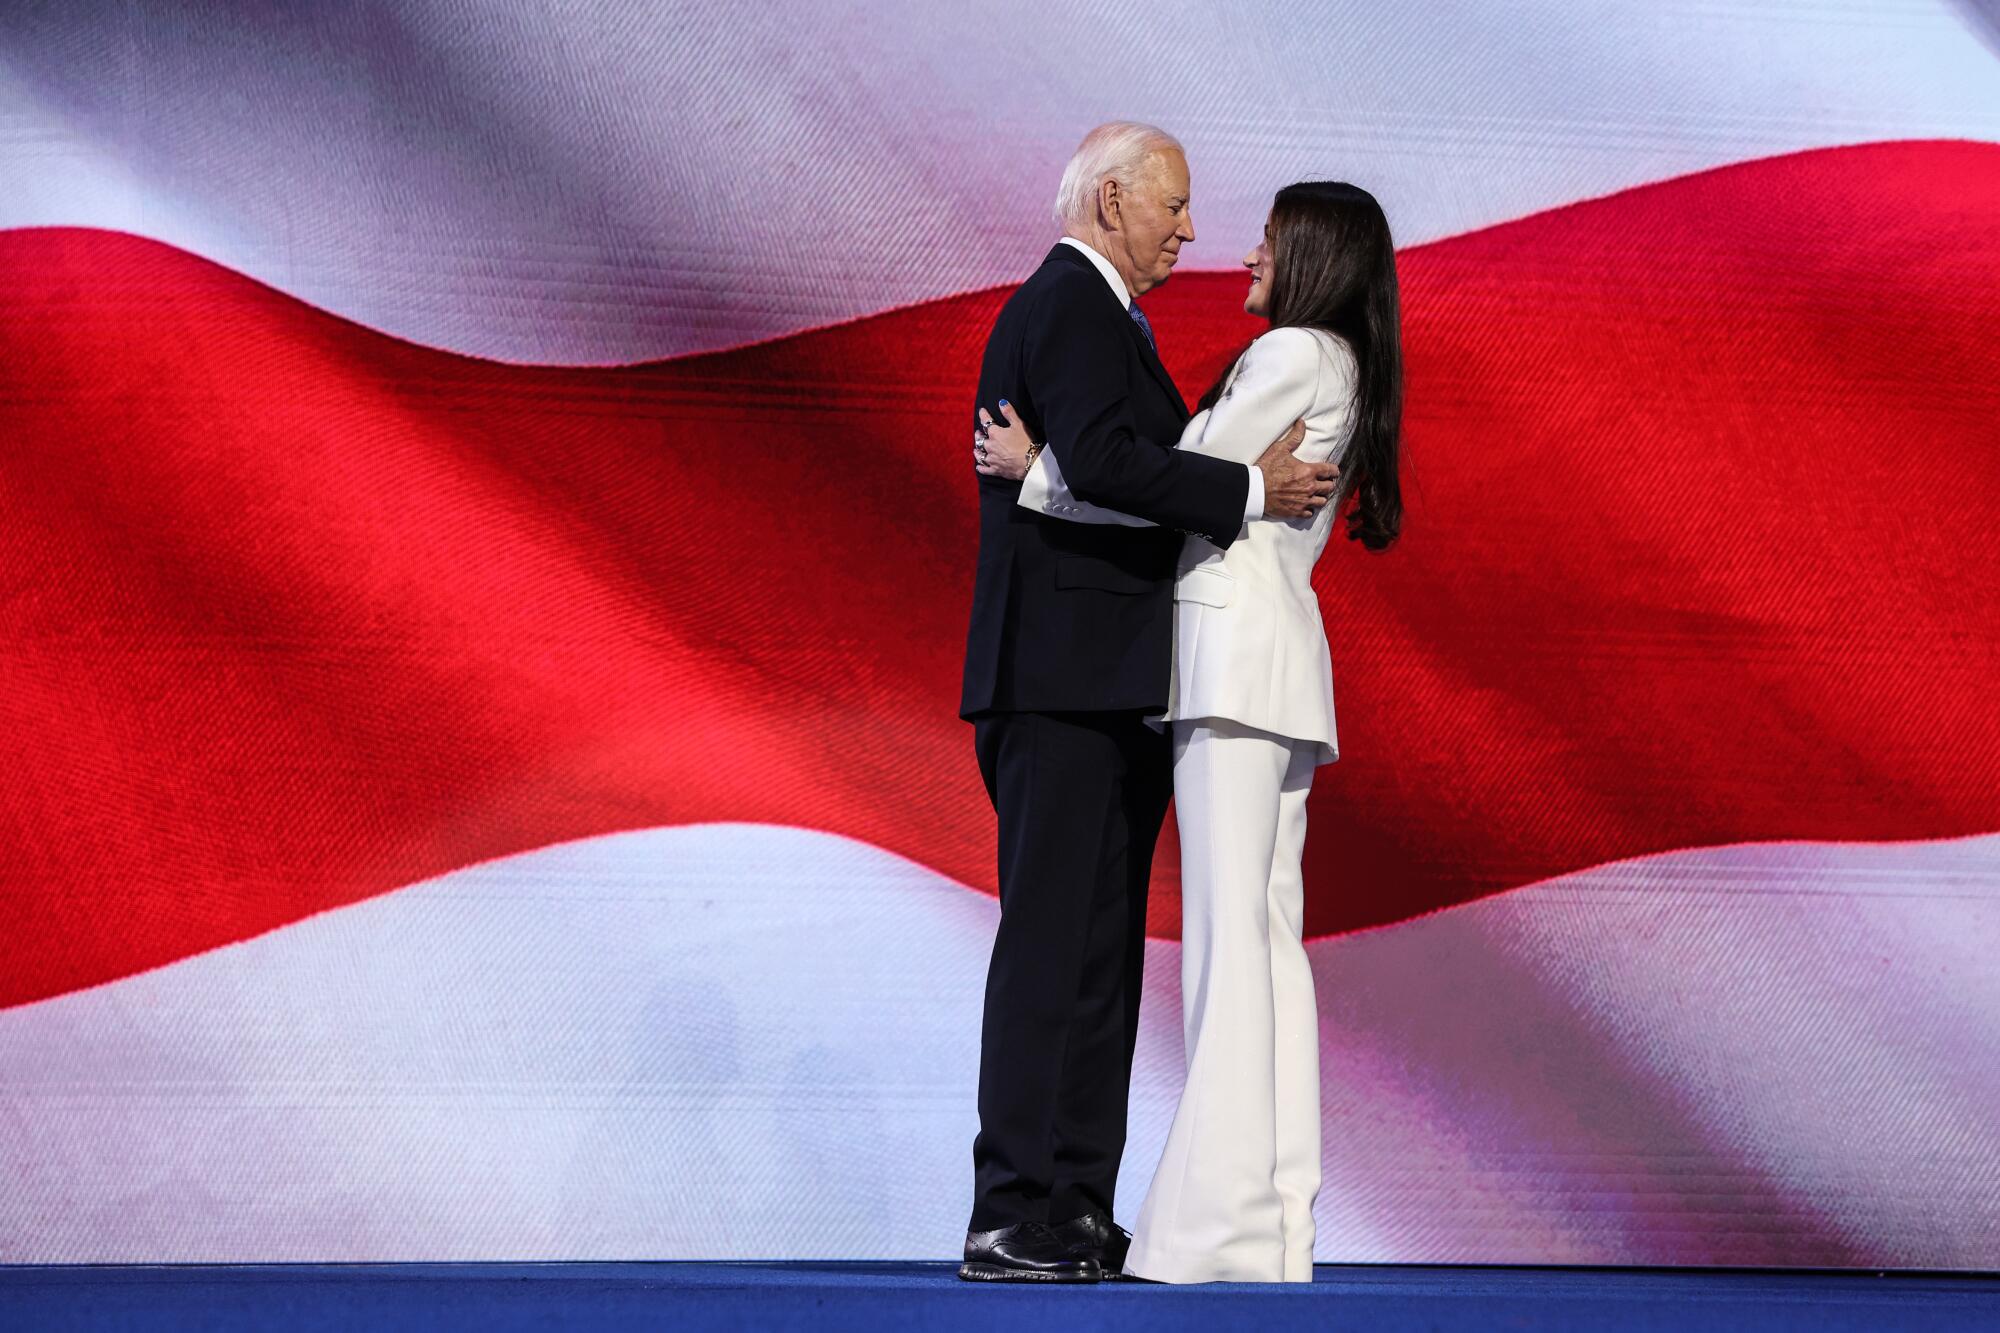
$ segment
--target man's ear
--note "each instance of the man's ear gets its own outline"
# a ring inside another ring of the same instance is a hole
[[[1116,179],[1107,178],[1099,184],[1099,209],[1101,223],[1106,231],[1120,231],[1122,199],[1122,188]]]

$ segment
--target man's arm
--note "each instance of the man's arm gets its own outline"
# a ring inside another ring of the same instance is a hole
[[[1063,476],[1055,455],[1045,447],[1033,453],[1031,462],[1022,458],[1030,446],[1021,443],[1010,456],[1003,447],[988,453],[984,442],[975,442],[975,470],[984,475],[1021,479],[1016,504],[1045,516],[1075,522],[1147,527],[1158,526],[1147,520],[1076,499]],[[1255,509],[1264,502],[1263,469],[1284,468],[1293,463],[1292,452],[1303,440],[1304,423],[1301,418],[1274,441],[1251,469],[1250,506]],[[1012,433],[1027,439],[1018,422],[1010,422],[1006,431],[996,427],[988,438],[998,445]],[[1256,518],[1285,518],[1281,515],[1258,512]],[[1312,510],[1306,509],[1298,517],[1306,517]],[[988,421],[982,409],[981,421]]]
[[[1310,516],[1326,503],[1337,485],[1338,469],[1329,463],[1307,464],[1291,456],[1303,434],[1300,423],[1279,432],[1242,473],[1205,467],[1202,454],[1153,446],[1137,434],[1122,392],[1126,367],[1119,352],[1126,332],[1115,316],[1083,290],[1057,291],[1060,308],[1044,313],[1026,344],[1028,373],[1049,390],[1042,394],[1044,432],[1075,497],[1206,537],[1226,547],[1246,520],[1259,517],[1284,520]],[[1162,514],[1171,507],[1195,522],[1178,522]],[[1231,494],[1239,498],[1229,514],[1217,501]],[[1057,432],[1068,429],[1067,449]]]
[[[1044,448],[1036,456],[1023,479],[1018,504],[1049,517],[1075,522],[1145,527],[1158,526],[1145,519],[1083,501],[1074,495],[1053,452]]]
[[[1075,498],[1163,526],[1200,533],[1225,546],[1241,530],[1250,488],[1248,470],[1240,465],[1158,445],[1138,435],[1126,397],[1125,331],[1117,322],[1116,313],[1092,287],[1095,274],[1078,273],[1075,283],[1056,287],[1026,339],[1025,373],[1034,390],[1047,446]]]

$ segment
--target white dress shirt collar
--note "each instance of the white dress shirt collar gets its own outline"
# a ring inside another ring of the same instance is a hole
[[[1124,281],[1110,261],[1087,243],[1073,237],[1063,236],[1060,243],[1072,246],[1086,256],[1105,279],[1122,305],[1129,311],[1132,303],[1130,294]]]

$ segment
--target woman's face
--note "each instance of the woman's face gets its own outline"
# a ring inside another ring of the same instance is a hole
[[[1270,238],[1271,230],[1268,220],[1263,235],[1256,246],[1243,257],[1241,262],[1250,272],[1251,281],[1244,305],[1245,313],[1269,319],[1270,315],[1271,286],[1274,267]]]

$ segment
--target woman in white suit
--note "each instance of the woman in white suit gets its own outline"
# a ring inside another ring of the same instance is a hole
[[[1306,800],[1317,766],[1337,758],[1329,649],[1310,575],[1343,509],[1350,537],[1380,551],[1399,534],[1400,337],[1393,245],[1380,205],[1365,191],[1345,183],[1305,182],[1278,192],[1261,242],[1242,261],[1251,273],[1245,311],[1272,321],[1205,394],[1177,447],[1250,463],[1293,422],[1303,421],[1302,460],[1338,462],[1342,477],[1336,498],[1310,519],[1252,522],[1225,551],[1199,536],[1185,539],[1176,586],[1174,672],[1165,721],[1171,727],[1183,887],[1183,999],[1187,1078],[1162,1158],[1139,1214],[1124,1272],[1166,1282],[1311,1280],[1315,1198],[1321,1179],[1317,1017],[1312,978],[1302,940]],[[1074,499],[1051,453],[1041,450],[1011,418],[995,424],[984,415],[983,472],[1024,480],[1020,504],[1067,521],[1140,524],[1144,521]]]

